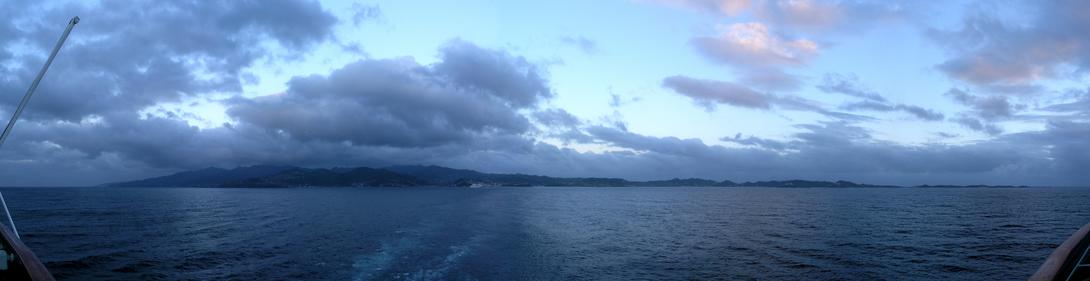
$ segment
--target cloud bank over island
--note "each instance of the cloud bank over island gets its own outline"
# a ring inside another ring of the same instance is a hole
[[[372,55],[366,50],[385,43],[381,38],[351,38],[345,30],[386,23],[400,29],[398,13],[386,13],[381,5],[356,6],[355,12],[330,8],[333,4],[302,0],[207,2],[203,1],[32,1],[14,0],[0,14],[0,116],[9,116],[70,15],[84,18],[54,64],[9,141],[0,150],[0,185],[85,185],[147,177],[190,169],[270,164],[316,167],[348,166],[437,165],[499,173],[522,173],[566,177],[617,177],[635,180],[695,177],[741,181],[796,178],[906,185],[930,184],[1086,185],[1090,178],[1090,89],[1081,83],[1090,60],[1090,38],[1078,29],[1088,18],[1075,13],[1090,7],[1078,1],[1029,2],[1034,8],[1018,26],[985,4],[965,4],[968,10],[955,25],[926,25],[918,16],[935,7],[894,5],[881,1],[637,1],[621,4],[663,13],[683,13],[710,21],[706,26],[691,29],[690,40],[675,42],[677,53],[652,53],[647,56],[686,56],[715,70],[703,72],[680,67],[647,82],[656,98],[676,100],[682,107],[663,105],[641,114],[660,116],[745,112],[791,123],[771,135],[724,134],[711,139],[663,132],[696,124],[671,123],[654,130],[640,130],[619,112],[626,103],[647,101],[610,93],[613,101],[591,100],[587,93],[566,91],[566,65],[623,55],[607,40],[575,32],[542,40],[579,53],[557,60],[518,48],[451,36],[426,47],[430,54]],[[823,58],[844,43],[891,26],[915,30],[946,57],[921,71],[947,78],[947,90],[916,93],[928,103],[884,93],[881,84],[864,80],[863,70],[825,68]],[[946,127],[927,143],[897,140],[897,125]],[[758,120],[711,120],[719,126],[762,126]],[[279,85],[282,90],[253,92],[260,83]],[[292,68],[308,61],[323,61],[328,67]],[[607,79],[609,73],[591,73],[586,80]],[[965,134],[978,134],[971,140],[954,140]],[[275,71],[265,70],[271,65],[289,66]]]

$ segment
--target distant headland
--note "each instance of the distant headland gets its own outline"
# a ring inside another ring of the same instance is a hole
[[[570,178],[520,174],[497,174],[435,166],[424,166],[414,165],[379,168],[360,167],[348,168],[305,168],[290,166],[259,165],[225,169],[215,167],[182,172],[170,175],[139,180],[102,184],[111,187],[303,187],[332,186],[403,187],[427,186],[478,187],[501,186],[563,186],[596,187],[671,187],[694,186],[723,187],[779,187],[792,188],[815,187],[905,187],[893,185],[877,185],[840,181],[787,180],[747,182],[719,181],[697,178],[644,181],[634,181],[617,178],[578,177]],[[1023,187],[1027,186],[955,185],[923,185],[914,187]]]

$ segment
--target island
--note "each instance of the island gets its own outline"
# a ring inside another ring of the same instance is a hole
[[[728,180],[719,181],[696,178],[643,181],[635,181],[617,178],[577,177],[570,178],[520,174],[499,174],[429,165],[408,165],[379,168],[363,167],[331,168],[307,168],[291,166],[259,165],[227,169],[214,167],[177,173],[169,175],[138,180],[103,184],[108,187],[404,187],[427,186],[474,187],[566,186],[575,187],[683,187],[687,186],[724,187],[772,187],[789,188],[822,187],[848,188],[853,187],[900,187],[904,186],[863,184],[846,181],[780,180],[771,181],[735,182]],[[923,185],[915,187],[1014,187],[979,185],[962,186],[944,185]]]

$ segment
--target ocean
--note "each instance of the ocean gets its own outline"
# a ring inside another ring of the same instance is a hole
[[[1024,279],[1031,275],[1057,245],[1090,220],[1090,188],[702,188],[698,187],[638,188],[524,187],[469,189],[465,188],[306,188],[280,189],[160,188],[2,188],[22,238],[59,280],[635,280],[737,280],[752,279],[943,280]]]

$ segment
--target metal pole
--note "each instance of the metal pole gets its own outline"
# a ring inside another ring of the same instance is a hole
[[[71,19],[67,27],[52,51],[52,52],[23,97],[0,137],[0,145],[2,145],[10,133],[19,116],[26,106],[37,87],[54,59],[75,25],[80,21],[78,16]]]
[[[6,215],[13,232],[15,234],[16,238],[19,238],[19,235],[9,210],[3,197],[2,193],[0,193],[0,204],[4,209]]]
[[[5,141],[22,112],[47,71],[52,62],[74,27],[80,20],[78,16],[72,18],[69,22],[67,27],[53,49],[47,60],[33,81],[14,112],[12,117],[7,124],[2,134],[0,134],[0,146]],[[0,204],[4,209],[8,221],[12,228],[13,232],[18,239],[19,235],[9,210],[1,192],[0,194]]]

